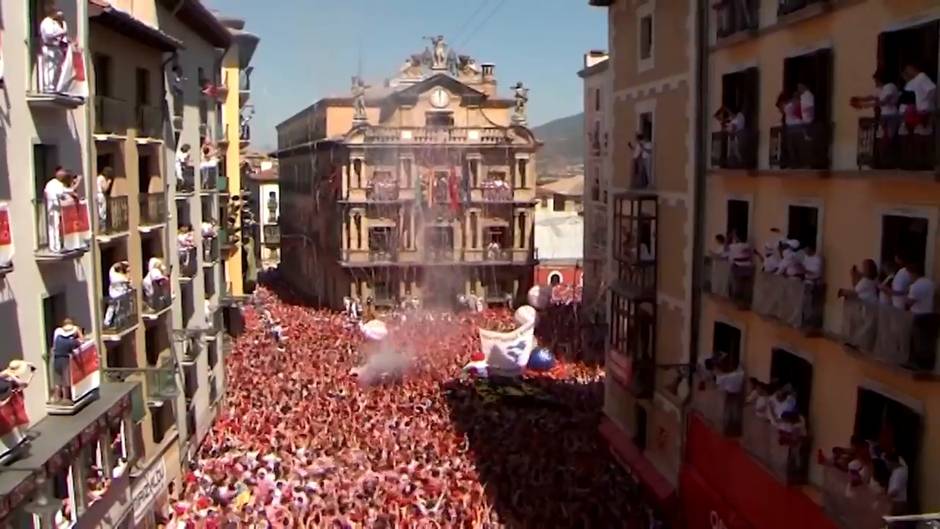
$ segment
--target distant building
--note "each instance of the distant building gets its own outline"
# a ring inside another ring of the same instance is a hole
[[[397,305],[404,297],[422,297],[425,304],[452,305],[460,294],[478,294],[493,303],[523,299],[532,281],[534,265],[533,236],[536,174],[535,155],[540,145],[525,123],[526,88],[514,86],[515,98],[499,97],[494,66],[449,51],[442,39],[435,39],[434,49],[410,57],[401,68],[401,75],[379,87],[369,87],[354,78],[353,96],[325,98],[278,125],[278,158],[280,163],[282,252],[281,268],[287,280],[299,291],[324,304],[340,308],[346,295],[387,307]]]
[[[253,219],[256,224],[253,237],[254,245],[253,251],[256,262],[261,264],[261,268],[271,268],[276,266],[279,261],[280,233],[279,225],[280,201],[280,192],[278,178],[279,173],[277,161],[261,157],[256,157],[246,154],[243,168],[247,173],[246,183]]]
[[[583,247],[584,225],[582,213],[582,199],[584,187],[583,176],[562,179],[540,186],[537,190],[538,203],[535,213],[535,245],[539,262],[535,270],[536,284],[545,285],[561,284],[575,286],[583,286]]]

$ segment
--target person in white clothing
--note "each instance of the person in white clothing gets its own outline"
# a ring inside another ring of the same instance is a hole
[[[812,283],[817,283],[822,281],[823,277],[823,259],[817,252],[814,244],[808,244],[802,258],[803,277],[805,281]]]
[[[875,116],[879,121],[879,126],[875,136],[879,138],[890,138],[895,136],[900,123],[899,114],[899,105],[900,92],[896,84],[890,81],[885,73],[879,69],[873,75],[875,89],[871,95],[853,97],[849,102],[856,109],[875,108]]]
[[[49,250],[56,253],[60,253],[66,250],[64,238],[63,227],[62,207],[74,205],[78,198],[77,190],[81,176],[73,175],[61,167],[56,167],[55,176],[47,182],[44,188],[44,197],[47,210],[47,233]]]
[[[764,250],[763,254],[758,254],[758,256],[762,261],[762,271],[770,273],[775,273],[779,265],[781,258],[779,244],[769,242],[764,245]]]
[[[793,239],[789,239],[783,244],[782,257],[779,262],[776,272],[779,275],[784,275],[790,277],[798,276],[802,271],[801,257],[799,253],[800,241]]]
[[[99,229],[110,231],[111,226],[108,226],[108,200],[112,191],[114,182],[113,169],[110,167],[104,167],[96,178],[97,195],[96,193],[97,210],[99,223]]]
[[[190,266],[193,260],[194,256],[192,251],[195,247],[195,240],[192,226],[188,224],[181,224],[178,229],[177,242],[181,267],[186,267]]]
[[[802,124],[812,124],[815,120],[815,99],[814,95],[806,84],[802,83],[797,83],[797,94],[799,98],[799,109]]]
[[[909,64],[904,67],[902,75],[906,81],[905,90],[914,93],[915,97],[915,105],[916,111],[920,114],[927,114],[933,111],[936,103],[935,98],[936,84],[917,66],[913,64]]]
[[[69,43],[67,25],[62,11],[52,5],[46,8],[46,17],[41,21],[39,30],[41,45],[40,90],[45,93],[57,93],[62,69]]]
[[[183,143],[175,155],[175,170],[177,182],[177,189],[180,191],[191,191],[192,182],[185,182],[184,175],[187,168],[191,167],[191,148],[189,144]]]
[[[909,471],[906,463],[896,452],[889,452],[884,455],[883,459],[891,471],[888,482],[886,493],[892,502],[891,515],[901,515],[908,514],[908,487]]]
[[[933,371],[936,360],[936,348],[938,329],[938,316],[934,312],[934,304],[935,286],[933,281],[924,276],[924,269],[922,264],[915,262],[908,266],[912,281],[907,294],[906,305],[913,315],[911,334],[911,343],[909,364],[914,368],[927,371]]]
[[[753,377],[748,380],[751,390],[746,399],[746,403],[752,405],[754,413],[757,417],[764,418],[768,417],[768,404],[771,397],[768,385]]]
[[[109,297],[108,306],[105,314],[104,323],[105,327],[119,326],[122,319],[129,316],[129,301],[126,296],[131,290],[130,279],[129,275],[130,269],[129,261],[121,261],[113,264],[109,270]]]
[[[168,285],[168,275],[162,260],[156,257],[151,257],[148,262],[148,270],[142,281],[142,285],[144,296],[144,300],[152,310],[156,311],[163,307],[165,302],[168,301],[169,290]]]
[[[907,307],[915,315],[929,314],[934,312],[934,301],[935,287],[933,281],[917,272],[918,266],[911,266],[912,276],[913,280],[908,291]]]
[[[908,268],[909,265],[904,257],[899,255],[895,257],[895,262],[897,266],[897,270],[894,274],[890,282],[890,286],[882,285],[882,291],[891,297],[891,302],[897,309],[907,310],[906,300],[912,280],[910,272]]]
[[[839,289],[838,296],[845,298],[856,298],[862,301],[873,303],[878,302],[878,291],[879,287],[878,278],[878,271],[876,263],[871,259],[867,259],[862,262],[861,269],[854,265],[850,271],[850,275],[853,286],[853,289]]]

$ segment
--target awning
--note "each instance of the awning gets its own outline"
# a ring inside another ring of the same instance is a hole
[[[624,464],[635,474],[646,492],[661,510],[666,514],[674,512],[678,505],[675,487],[662,475],[634,444],[627,434],[613,423],[610,419],[604,418],[601,423],[599,429],[602,436],[606,439],[615,455]]]

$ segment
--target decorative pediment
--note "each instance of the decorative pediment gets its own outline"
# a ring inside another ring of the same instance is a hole
[[[395,93],[389,98],[399,105],[414,105],[422,95],[431,91],[438,87],[444,88],[450,93],[459,97],[461,106],[478,105],[486,98],[485,94],[444,73],[439,73],[427,79],[423,80]]]

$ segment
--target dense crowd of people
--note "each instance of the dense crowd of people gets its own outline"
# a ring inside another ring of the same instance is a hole
[[[649,527],[649,521],[636,482],[612,461],[596,432],[603,393],[602,369],[560,359],[552,371],[512,382],[475,379],[461,373],[461,366],[480,353],[477,326],[496,329],[513,325],[509,310],[468,311],[460,314],[415,310],[384,315],[389,337],[380,342],[366,342],[358,325],[346,314],[289,304],[261,289],[245,310],[246,330],[226,357],[228,386],[224,410],[203,442],[198,458],[180,490],[174,490],[169,527],[485,528],[566,528]],[[350,374],[379,349],[408,355],[414,361],[406,377],[367,387]]]

